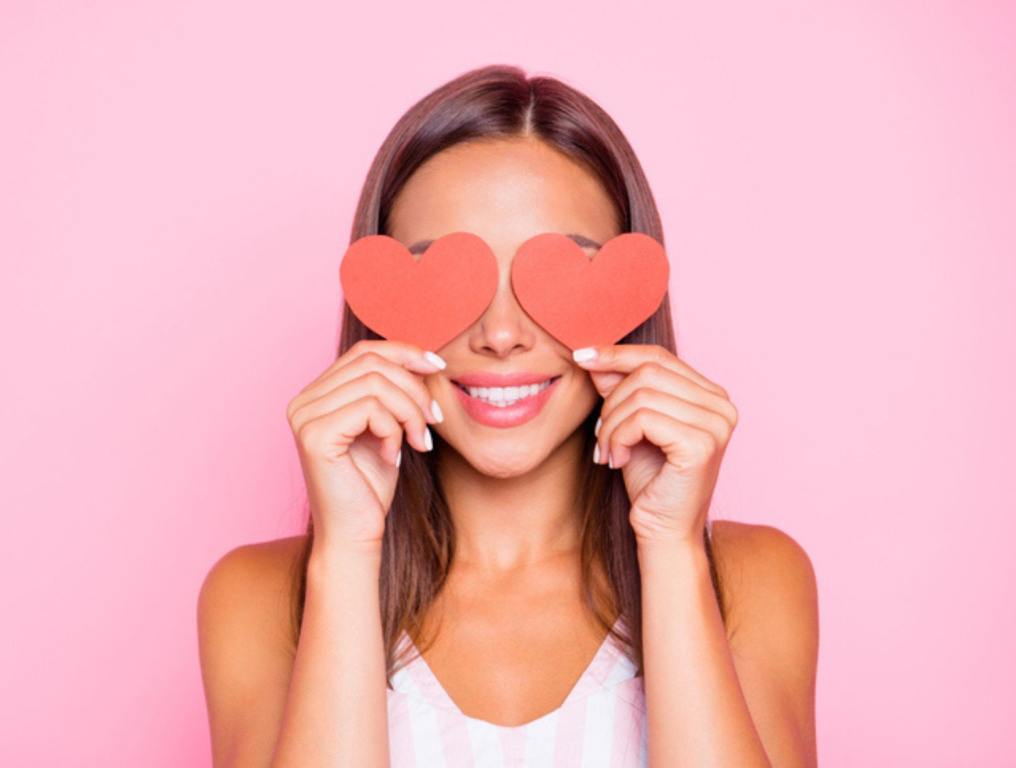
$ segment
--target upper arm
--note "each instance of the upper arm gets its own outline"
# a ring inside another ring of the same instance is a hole
[[[197,602],[197,620],[201,671],[208,713],[214,766],[269,765],[280,729],[291,675],[293,656],[288,630],[290,584],[284,551],[291,539],[237,547],[224,555],[213,565],[203,581]]]
[[[819,626],[816,576],[809,555],[791,536],[772,526],[729,524],[718,539],[717,553],[721,577],[727,581],[725,593],[729,595],[728,636],[740,684],[761,739],[774,766],[816,765],[815,702]]]

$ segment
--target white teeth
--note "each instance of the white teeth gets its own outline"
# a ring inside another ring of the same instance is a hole
[[[541,383],[522,386],[500,387],[465,387],[471,396],[500,407],[507,407],[522,399],[535,395],[550,385],[550,379]]]

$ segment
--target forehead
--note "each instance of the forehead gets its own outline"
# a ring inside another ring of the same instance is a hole
[[[422,239],[435,239],[452,231],[468,231],[483,237],[495,251],[511,251],[532,235],[544,232],[578,233],[601,243],[620,233],[614,205],[596,176],[585,167],[540,140],[530,137],[488,139],[459,143],[430,158],[414,172],[397,196],[389,216],[388,234],[408,245]]]

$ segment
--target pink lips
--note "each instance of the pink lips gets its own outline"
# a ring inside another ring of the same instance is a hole
[[[521,372],[508,374],[500,374],[479,372],[454,377],[453,381],[457,395],[468,415],[478,422],[493,427],[504,428],[518,426],[536,417],[553,393],[561,376],[552,377],[546,374]],[[475,387],[494,387],[519,386],[544,382],[553,378],[550,384],[534,396],[522,398],[510,406],[497,406],[473,397],[458,384]]]

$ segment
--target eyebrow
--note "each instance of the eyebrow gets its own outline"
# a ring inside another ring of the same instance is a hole
[[[571,233],[564,235],[571,239],[583,248],[589,247],[598,249],[602,247],[600,243],[593,240],[580,234]],[[412,254],[417,254],[422,252],[434,242],[433,239],[425,239],[417,242],[409,246],[408,250]]]

